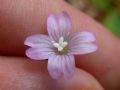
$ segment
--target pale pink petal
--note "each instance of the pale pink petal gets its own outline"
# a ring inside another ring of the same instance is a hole
[[[59,24],[60,30],[61,34],[60,32],[61,36],[64,36],[65,37],[68,33],[69,32],[73,31],[72,30],[72,22],[70,16],[66,13],[68,12],[63,11],[59,17]]]
[[[34,35],[27,38],[26,39],[24,43],[26,45],[32,47],[37,47],[41,46],[46,47],[51,47],[52,45],[50,38],[46,35],[42,35],[40,34],[38,35]]]
[[[26,50],[26,54],[30,59],[37,60],[41,60],[48,59],[50,55],[54,55],[55,54],[53,49],[49,48],[43,48],[45,47],[41,48],[43,47],[39,48],[28,48],[30,49]]]
[[[56,80],[61,78],[62,76],[62,64],[61,66],[62,62],[61,59],[59,55],[52,55],[54,56],[50,56],[48,60],[48,69],[49,73],[53,79],[57,79]]]
[[[48,17],[47,22],[47,27],[48,33],[51,38],[56,41],[58,41],[59,37],[60,37],[59,34],[59,29],[60,31],[59,27],[59,23],[58,18],[56,14],[52,14]]]
[[[68,79],[72,77],[75,71],[75,61],[74,56],[70,56],[64,55],[65,56],[61,56],[62,64],[62,68],[65,79]]]
[[[71,55],[75,54],[76,55],[86,54],[94,52],[97,50],[97,46],[95,44],[91,43],[80,43],[82,44],[75,45],[70,47],[69,55],[70,54]]]
[[[48,17],[47,22],[47,27],[49,36],[55,41],[58,41],[61,36],[65,37],[68,33],[69,32],[71,32],[72,27],[72,23],[70,17],[66,12],[62,12],[60,16],[55,15],[57,14],[52,14]]]
[[[69,41],[69,47],[80,44],[86,42],[86,43],[89,42],[94,42],[96,39],[94,35],[92,33],[88,32],[76,32],[78,33],[74,33],[70,34]]]

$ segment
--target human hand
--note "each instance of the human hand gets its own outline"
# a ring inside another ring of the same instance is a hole
[[[119,68],[119,55],[120,49],[119,47],[120,43],[119,39],[114,36],[104,28],[100,25],[98,24],[89,17],[78,11],[63,1],[59,0],[55,1],[56,0],[48,0],[50,1],[44,0],[32,0],[30,1],[24,0],[18,1],[20,0],[7,0],[3,1],[4,0],[0,1],[0,51],[1,55],[4,55],[4,57],[1,56],[0,61],[1,63],[0,78],[3,78],[2,82],[0,82],[0,87],[4,90],[9,90],[10,87],[13,90],[40,90],[38,89],[45,90],[62,90],[81,90],[103,90],[100,84],[106,89],[104,90],[115,90],[120,88],[119,80],[120,76]],[[97,44],[99,48],[97,52],[87,55],[81,56],[77,56],[76,59],[76,63],[78,67],[76,71],[75,76],[69,81],[55,81],[51,79],[50,78],[46,70],[46,62],[34,62],[30,61],[24,57],[23,56],[26,48],[23,44],[24,41],[27,36],[39,33],[46,33],[46,20],[49,13],[54,12],[59,13],[63,10],[65,10],[68,12],[71,17],[73,22],[74,30],[78,31],[80,30],[84,30],[84,29],[94,33],[96,36],[97,40]],[[11,56],[13,57],[7,57],[9,56],[7,55]],[[20,57],[15,57],[15,56],[19,56]],[[93,78],[94,76],[96,80]]]

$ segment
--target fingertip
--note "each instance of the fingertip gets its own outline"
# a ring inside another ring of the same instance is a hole
[[[13,90],[104,90],[97,80],[92,76],[88,73],[82,70],[78,69],[76,69],[76,72],[74,74],[73,78],[72,78],[68,80],[63,79],[61,80],[55,80],[50,77],[47,70],[46,66],[46,62],[34,62],[26,61],[29,59],[17,57],[0,57],[0,74],[1,72],[0,79],[1,77],[2,81],[0,81],[0,86],[6,90],[12,89]],[[16,82],[17,83],[12,83],[12,82]]]
[[[64,90],[105,90],[103,88],[97,80],[92,76],[88,73],[82,70],[78,69],[77,68],[74,76],[72,79],[68,80],[64,81],[66,80],[60,81],[60,85],[65,86],[63,87],[67,89]]]

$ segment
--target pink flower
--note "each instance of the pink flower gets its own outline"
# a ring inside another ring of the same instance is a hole
[[[86,31],[82,32],[73,32],[72,29],[72,23],[69,15],[64,11],[63,11],[60,16],[55,15],[57,14],[52,14],[48,17],[47,22],[47,28],[49,36],[40,34],[31,36],[26,39],[24,43],[25,43],[25,45],[32,47],[30,48],[26,51],[26,55],[30,58],[34,60],[44,60],[48,59],[48,69],[49,73],[53,79],[58,79],[64,76],[64,78],[70,78],[73,76],[75,69],[75,60],[74,55],[81,55],[91,53],[97,50],[97,46],[94,44],[92,43],[96,40],[93,34],[89,32]]]

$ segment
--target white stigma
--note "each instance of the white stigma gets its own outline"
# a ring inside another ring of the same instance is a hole
[[[58,50],[59,51],[63,51],[63,50],[68,44],[68,42],[64,41],[64,37],[60,37],[59,40],[59,42],[58,43],[53,41],[52,41],[54,48],[55,46]]]

